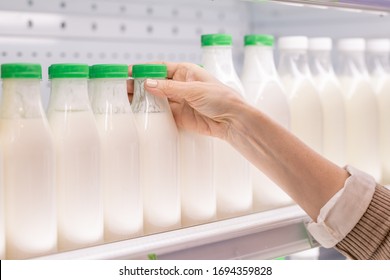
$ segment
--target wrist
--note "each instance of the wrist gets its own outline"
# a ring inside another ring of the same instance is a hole
[[[235,99],[237,100],[232,100],[231,111],[228,117],[228,124],[226,134],[226,141],[227,141],[234,146],[238,143],[237,141],[241,142],[243,136],[247,135],[247,124],[251,119],[256,110],[256,109],[251,106],[243,100],[239,100]]]

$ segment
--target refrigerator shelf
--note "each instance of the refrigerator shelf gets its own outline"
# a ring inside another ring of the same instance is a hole
[[[383,13],[390,13],[390,1],[386,0],[272,0],[272,2],[279,2],[287,4],[296,5],[316,6],[320,8],[327,8],[327,7],[343,9],[343,10],[360,11],[369,11]],[[254,2],[261,2],[261,0],[248,0]]]
[[[126,240],[65,252],[44,256],[36,259],[59,259],[63,260],[76,259],[148,259],[151,255],[161,259],[193,259],[271,259],[319,246],[306,230],[306,223],[311,219],[296,205],[282,208],[243,216],[210,223]]]

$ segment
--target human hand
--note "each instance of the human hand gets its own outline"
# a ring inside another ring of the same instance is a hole
[[[167,97],[171,107],[174,118],[178,127],[184,129],[207,135],[218,137],[227,140],[229,137],[231,123],[234,121],[233,116],[240,113],[240,104],[245,104],[240,95],[230,88],[221,83],[201,67],[195,64],[185,63],[170,63],[164,62],[163,64],[167,65],[168,75],[168,80],[159,80],[147,79],[145,83],[145,89],[152,94]],[[133,92],[133,84],[129,82],[128,87],[129,97]],[[130,77],[132,73],[132,68],[130,64],[129,70]]]

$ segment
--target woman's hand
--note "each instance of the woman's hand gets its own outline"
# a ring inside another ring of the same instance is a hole
[[[218,137],[227,140],[229,139],[231,122],[234,121],[233,115],[238,114],[241,107],[245,103],[235,91],[221,83],[201,67],[195,64],[185,63],[163,63],[167,65],[168,75],[168,80],[161,80],[147,79],[145,83],[145,89],[149,92],[156,95],[167,97],[170,103],[173,114],[178,127],[207,135]],[[128,91],[130,97],[133,92],[133,83],[128,83]],[[131,66],[128,67],[130,76],[132,72]]]

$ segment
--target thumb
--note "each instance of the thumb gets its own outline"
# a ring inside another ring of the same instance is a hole
[[[144,84],[145,89],[152,94],[159,96],[167,97],[169,99],[173,100],[177,100],[185,98],[184,93],[189,90],[188,89],[188,82],[184,82],[172,80],[168,79],[169,80],[164,80],[146,79],[145,83]]]

